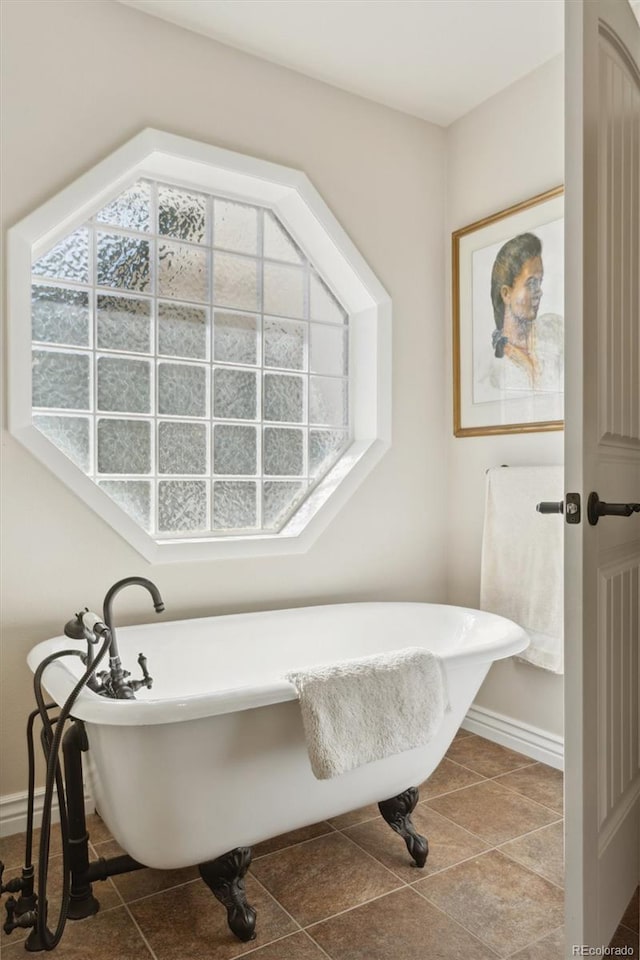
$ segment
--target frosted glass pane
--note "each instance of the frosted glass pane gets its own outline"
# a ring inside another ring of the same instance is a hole
[[[40,350],[32,350],[32,402],[34,407],[47,407],[65,409],[90,409],[90,357],[83,354],[55,352]]]
[[[181,422],[168,421],[158,423],[158,453],[159,473],[164,474],[207,474],[207,426],[203,423]]]
[[[303,257],[299,249],[283,226],[271,212],[265,210],[264,217],[264,258],[280,260],[298,264],[303,263]]]
[[[159,215],[159,234],[196,243],[204,242],[206,238],[206,218],[207,198],[202,195],[189,193],[173,187],[165,186],[159,186],[158,191]]]
[[[257,254],[258,232],[258,212],[256,208],[232,202],[215,199],[214,204],[214,246],[250,254]]]
[[[97,344],[100,349],[134,352],[149,353],[151,349],[151,300],[99,294],[97,298]]]
[[[185,364],[160,363],[158,367],[158,412],[166,415],[203,417],[207,415],[207,371],[205,367]]]
[[[337,455],[348,443],[348,434],[343,431],[322,430],[310,429],[309,434],[309,472],[312,477],[318,476],[332,465]]]
[[[302,268],[265,262],[264,267],[264,312],[287,317],[305,318],[306,314],[305,306],[304,287],[305,275]]]
[[[158,348],[160,354],[186,358],[207,359],[207,345],[208,311],[204,308],[182,304],[159,302],[158,307]]]
[[[105,481],[99,481],[99,486],[134,520],[147,531],[151,531],[151,485],[149,481]]]
[[[328,326],[317,324],[310,324],[310,372],[334,376],[346,376],[348,372],[347,363],[347,332],[344,327]]]
[[[104,474],[148,474],[151,469],[151,437],[150,422],[142,420],[110,419],[99,419],[97,427],[98,472]]]
[[[276,318],[264,318],[264,362],[265,366],[299,370],[304,368],[304,356],[305,324],[294,321],[281,320]]]
[[[180,480],[170,481],[159,481],[158,488],[158,529],[163,532],[199,531],[207,529],[207,482],[203,481]]]
[[[310,318],[314,320],[344,324],[347,318],[346,313],[325,284],[315,272],[311,269],[310,282]]]
[[[258,361],[258,329],[259,321],[257,317],[238,314],[234,314],[215,311],[214,318],[214,359],[222,362],[251,364],[255,365]]]
[[[257,419],[257,378],[255,372],[220,368],[214,368],[214,405],[213,409],[214,417],[229,419]]]
[[[300,423],[303,419],[304,381],[301,377],[282,374],[264,374],[264,420]]]
[[[124,229],[141,232],[148,232],[150,228],[150,185],[144,181],[138,181],[122,193],[100,211],[95,217],[98,222],[120,227]]]
[[[63,280],[70,280],[87,284],[89,280],[89,273],[88,230],[83,227],[59,241],[48,253],[41,257],[33,264],[32,272],[37,275]]]
[[[250,426],[226,424],[217,424],[214,428],[214,456],[213,460],[214,472],[219,475],[254,475],[257,471],[257,432],[255,427]]]
[[[302,483],[282,481],[264,481],[263,486],[263,529],[275,529],[279,527],[296,503],[300,500],[306,489]]]
[[[193,247],[170,242],[159,243],[158,294],[163,297],[193,301],[204,301],[208,300],[209,282],[209,254],[205,251]]]
[[[32,288],[32,336],[34,340],[52,343],[85,346],[89,345],[89,294],[85,291],[66,289],[61,287],[45,286],[34,284]]]
[[[256,483],[248,481],[216,481],[213,485],[213,528],[218,529],[233,529],[254,528],[256,524]]]
[[[97,393],[98,409],[104,411],[120,411],[130,413],[149,413],[151,409],[150,389],[151,385],[151,365],[148,361],[123,358],[99,357],[97,361]]]
[[[37,415],[33,417],[33,423],[56,447],[85,472],[89,472],[90,464],[90,422],[88,418]]]
[[[97,285],[141,292],[150,289],[150,241],[114,234],[97,234]]]
[[[347,387],[346,381],[325,379],[318,377],[309,377],[309,422],[314,424],[336,426],[346,426],[348,422]]]
[[[302,430],[296,429],[265,427],[264,432],[263,470],[266,475],[277,476],[297,476],[303,474],[303,450],[304,436]]]
[[[259,293],[258,262],[252,259],[214,252],[214,301],[217,305],[232,307],[242,310],[255,311],[259,310]]]

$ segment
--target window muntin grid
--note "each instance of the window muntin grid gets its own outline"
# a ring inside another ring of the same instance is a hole
[[[156,540],[278,531],[348,446],[350,439],[348,376],[348,316],[271,210],[165,183],[142,180],[133,184],[82,226],[64,238],[33,264],[33,423]]]

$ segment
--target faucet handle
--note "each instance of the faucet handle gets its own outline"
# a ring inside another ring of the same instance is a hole
[[[142,653],[140,653],[137,661],[142,671],[143,679],[131,681],[129,685],[131,686],[134,692],[144,686],[150,689],[153,683],[153,679],[149,674],[147,667],[147,657]]]

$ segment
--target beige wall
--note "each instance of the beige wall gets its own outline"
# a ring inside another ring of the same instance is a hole
[[[4,0],[3,231],[144,127],[155,127],[305,170],[393,298],[394,312],[393,354],[393,447],[306,556],[151,566],[10,437],[3,434],[3,524],[2,775],[0,795],[26,788],[23,731],[32,696],[25,656],[31,645],[60,631],[64,622],[83,604],[98,608],[108,586],[123,575],[151,575],[163,590],[168,618],[353,598],[445,600],[447,397],[445,387],[444,232],[445,134],[443,130],[259,60],[108,0],[86,3],[63,0]],[[153,615],[145,594],[135,590],[118,602],[119,622],[150,620]],[[146,651],[153,672],[153,649]]]
[[[564,92],[563,83],[563,62],[560,56],[501,92],[448,128],[448,242],[452,231],[563,183]],[[563,436],[561,432],[474,438],[454,438],[450,427],[448,470],[450,496],[448,558],[448,586],[450,602],[476,607],[479,602],[481,537],[484,508],[485,469],[495,465],[554,464],[563,463]],[[563,679],[512,659],[494,664],[476,700],[476,704],[555,734],[562,734]]]

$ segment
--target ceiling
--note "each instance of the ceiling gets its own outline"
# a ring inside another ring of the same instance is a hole
[[[247,52],[409,114],[445,126],[563,50],[564,0],[119,0],[128,5]]]

